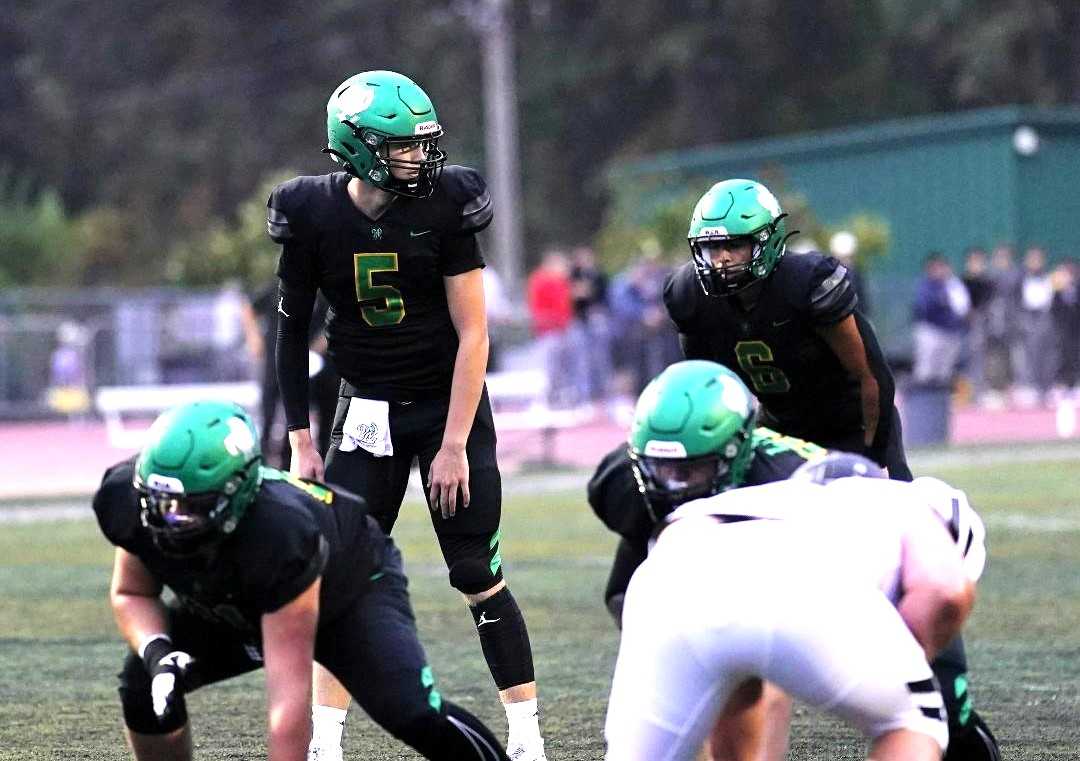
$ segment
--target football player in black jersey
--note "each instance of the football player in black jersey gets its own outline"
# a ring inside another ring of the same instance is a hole
[[[148,442],[137,458],[109,468],[92,504],[103,534],[116,546],[110,597],[118,628],[131,648],[120,675],[120,693],[127,738],[137,760],[190,760],[191,740],[184,693],[265,666],[268,709],[268,756],[276,761],[302,761],[309,746],[313,657],[335,675],[376,722],[429,759],[507,759],[498,742],[479,720],[441,697],[418,639],[399,553],[357,497],[263,466],[258,434],[247,413],[229,402],[196,402],[165,413],[152,426]],[[160,596],[165,585],[175,594],[167,605]]]
[[[620,538],[605,591],[605,603],[618,625],[626,589],[633,572],[646,558],[649,539],[662,518],[683,502],[735,488],[785,480],[803,464],[825,457],[827,449],[756,425],[759,405],[736,374],[713,362],[688,360],[671,365],[648,385],[638,401],[628,443],[620,444],[603,458],[587,485],[588,502],[599,519]],[[660,441],[676,436],[682,437],[672,452],[653,452]],[[735,408],[744,399],[747,408]],[[724,418],[722,425],[715,423],[718,417]],[[733,454],[724,453],[730,445]]]
[[[532,653],[523,616],[503,577],[500,549],[501,480],[495,456],[495,431],[484,383],[488,346],[482,274],[484,263],[476,237],[493,219],[486,183],[474,169],[445,165],[445,155],[438,145],[442,130],[430,99],[411,79],[391,71],[357,73],[335,88],[327,106],[328,153],[344,170],[316,177],[298,177],[275,188],[268,202],[268,232],[281,246],[277,367],[293,451],[292,472],[303,477],[323,477],[323,467],[308,430],[306,362],[308,325],[316,290],[322,290],[330,305],[326,329],[329,359],[344,381],[325,469],[325,480],[364,497],[374,518],[389,534],[399,513],[413,461],[418,459],[434,526],[453,587],[464,594],[508,719],[510,755],[528,761],[545,759],[539,730]],[[339,751],[327,726],[337,725],[338,742],[348,695],[325,674],[316,673],[316,720],[313,751],[332,759]]]
[[[679,331],[686,358],[717,361],[738,373],[762,402],[762,422],[779,431],[835,449],[863,453],[886,468],[893,479],[912,480],[902,447],[899,417],[893,405],[894,382],[870,323],[857,309],[857,299],[846,269],[833,258],[814,253],[785,257],[787,238],[785,217],[776,198],[764,185],[748,180],[734,179],[717,183],[697,202],[688,229],[692,260],[674,271],[664,286],[664,302]]]
[[[588,503],[605,525],[621,537],[605,592],[605,603],[618,624],[621,620],[623,599],[632,574],[646,557],[649,539],[664,516],[683,503],[732,489],[786,479],[806,463],[822,462],[830,452],[820,446],[756,426],[760,405],[735,373],[711,361],[689,360],[671,365],[648,385],[638,400],[628,443],[607,454],[588,483]],[[959,637],[932,665],[945,697],[952,740],[945,758],[949,761],[999,761],[996,740],[981,718],[971,709],[963,650]],[[774,753],[784,753],[790,702],[776,691],[769,691],[765,700],[771,726],[785,729],[769,735],[767,742]]]

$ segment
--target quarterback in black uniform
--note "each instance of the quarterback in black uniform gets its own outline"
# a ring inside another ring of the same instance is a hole
[[[482,648],[508,717],[510,755],[525,761],[543,761],[531,649],[523,616],[503,578],[500,550],[501,480],[495,456],[495,430],[484,384],[488,345],[481,267],[485,266],[476,237],[493,219],[486,183],[474,169],[447,165],[437,142],[442,133],[431,100],[413,81],[395,72],[375,71],[355,75],[336,87],[327,105],[328,152],[344,171],[316,177],[298,177],[275,188],[268,202],[269,235],[281,245],[277,368],[293,450],[292,473],[304,477],[322,478],[323,466],[308,431],[306,363],[308,325],[316,290],[321,290],[331,305],[326,328],[329,358],[343,380],[324,478],[364,497],[374,517],[388,534],[396,521],[413,461],[418,459],[436,532],[453,587],[463,593],[474,617]],[[348,695],[324,675],[316,674],[316,700],[337,715],[315,709],[316,743],[330,759],[338,752],[332,737],[320,741],[322,718],[343,722]]]
[[[814,253],[785,257],[787,235],[780,204],[764,185],[748,180],[735,179],[717,183],[700,199],[692,215],[689,232],[692,260],[673,272],[664,287],[664,302],[681,335],[685,358],[714,360],[736,371],[762,402],[762,422],[776,430],[833,448],[865,454],[887,468],[892,479],[912,480],[902,447],[899,417],[893,405],[894,382],[870,324],[857,309],[857,299],[846,269],[833,258]]]
[[[110,597],[118,627],[131,648],[120,675],[120,695],[128,740],[137,759],[191,759],[191,740],[184,695],[193,689],[265,666],[268,704],[268,751],[270,759],[300,761],[309,747],[312,658],[334,673],[375,721],[429,759],[507,759],[494,737],[474,716],[441,698],[418,640],[398,551],[355,496],[263,466],[257,431],[244,410],[228,402],[197,402],[168,411],[156,421],[141,455],[108,469],[92,504],[101,528],[116,549]],[[166,605],[160,595],[167,585],[175,599]]]

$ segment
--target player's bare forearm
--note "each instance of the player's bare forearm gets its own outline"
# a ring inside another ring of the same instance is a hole
[[[167,621],[163,605],[160,599],[160,586],[138,558],[122,549],[116,549],[114,561],[114,568],[110,589],[110,602],[118,630],[134,651],[149,637],[167,632]]]
[[[881,412],[880,388],[869,362],[865,345],[854,315],[850,314],[838,323],[817,328],[817,332],[829,346],[849,376],[856,380],[860,386],[860,395],[864,429],[864,442],[867,447],[871,446],[877,431]]]
[[[271,761],[301,761],[305,758],[310,737],[311,685],[315,634],[318,617],[318,600],[320,583],[317,579],[308,589],[276,612],[263,616],[262,625],[267,687],[268,721],[268,754]]]
[[[961,589],[947,589],[936,586],[927,586],[907,591],[897,607],[907,626],[924,650],[928,661],[932,659],[959,634],[973,604],[974,598],[974,587],[967,581]]]
[[[877,380],[871,373],[867,372],[860,380],[860,390],[864,429],[864,442],[867,448],[871,447],[875,439],[880,417],[880,401],[879,386]]]
[[[482,392],[489,350],[489,342],[486,330],[475,334],[459,337],[459,345],[456,357],[452,381],[452,387],[448,413],[442,442],[443,446],[459,446],[463,448],[470,432]]]
[[[470,432],[482,391],[488,359],[489,344],[481,269],[477,269],[444,279],[450,316],[459,340],[452,379],[451,396],[442,445],[463,448]]]

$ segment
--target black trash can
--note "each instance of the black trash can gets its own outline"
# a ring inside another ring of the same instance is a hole
[[[951,385],[941,384],[910,384],[904,393],[900,410],[903,428],[903,435],[905,446],[943,445],[948,443],[952,392]]]

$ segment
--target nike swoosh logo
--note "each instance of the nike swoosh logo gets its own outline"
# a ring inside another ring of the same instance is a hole
[[[410,231],[410,237],[419,237],[427,234],[433,232],[429,228],[428,230],[418,231],[420,232],[414,231]]]
[[[778,327],[782,326],[791,322],[791,318],[785,320],[771,322],[773,327]]]

